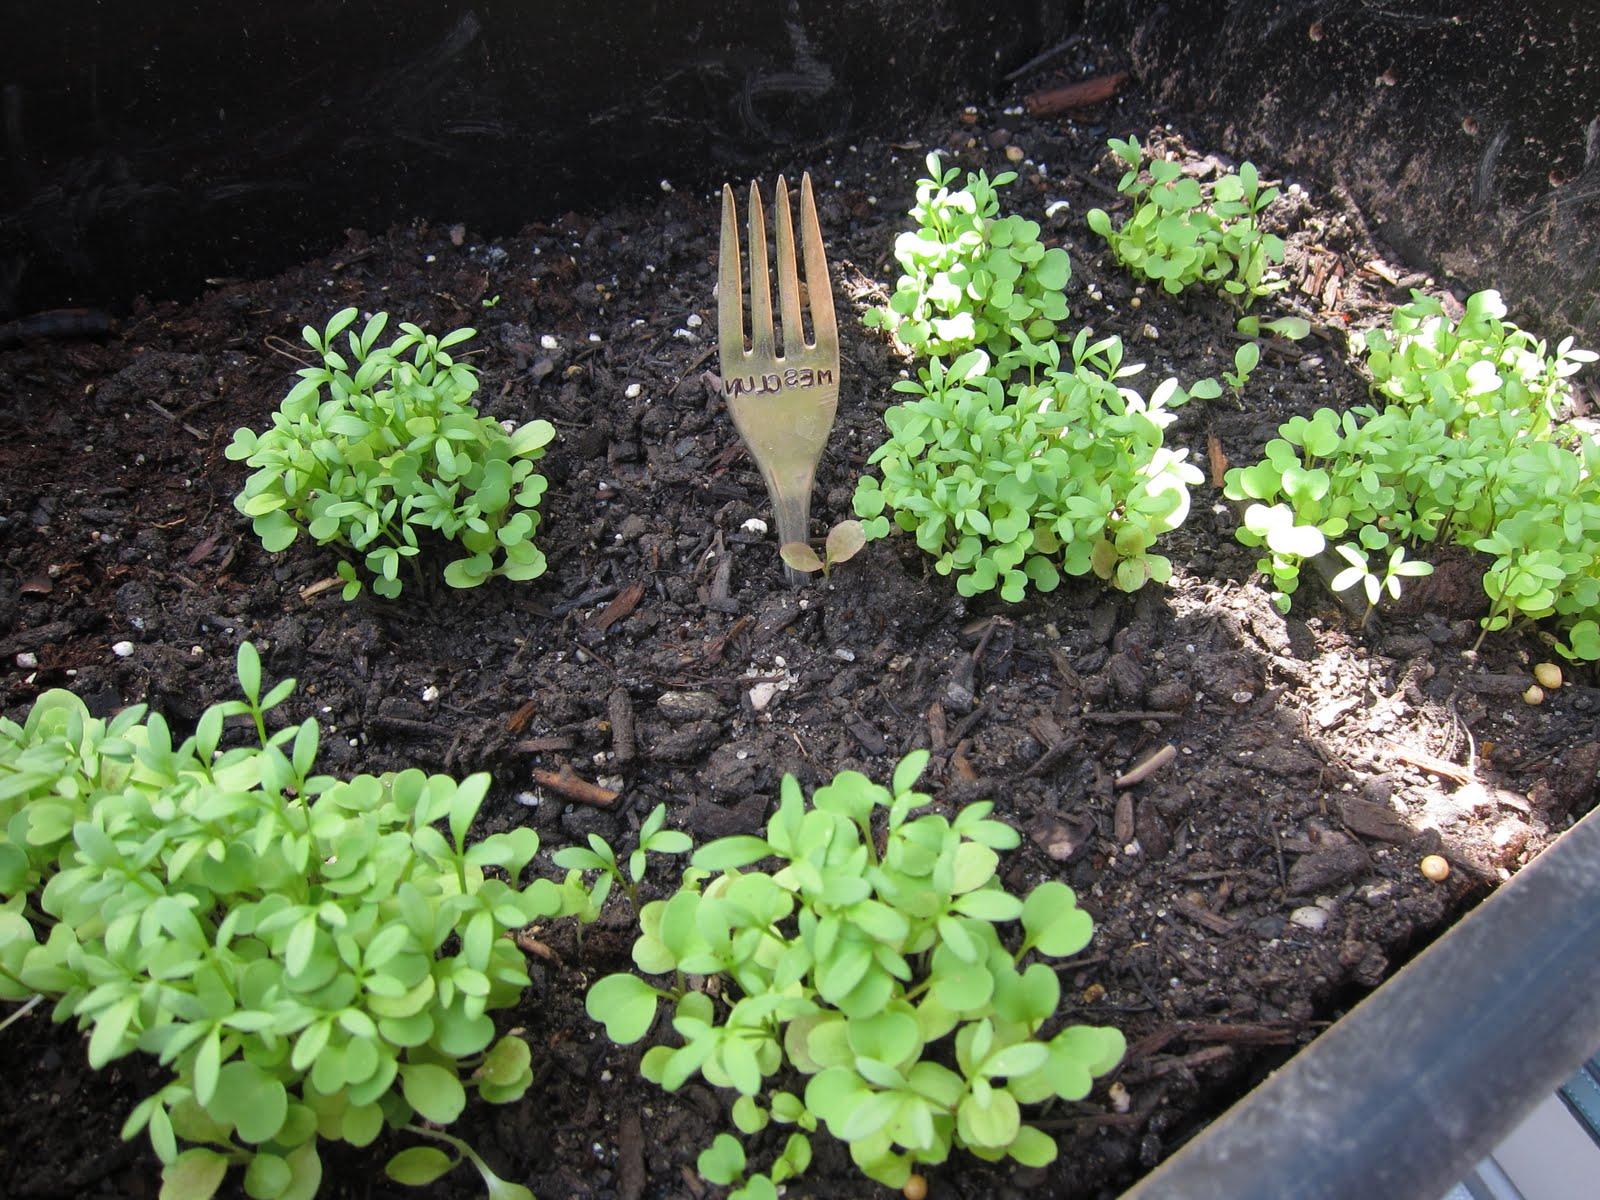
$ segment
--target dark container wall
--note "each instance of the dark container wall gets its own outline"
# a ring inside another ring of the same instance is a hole
[[[1158,96],[1179,110],[1197,111],[1228,150],[1286,166],[1325,186],[1342,184],[1401,252],[1471,288],[1499,287],[1521,323],[1554,336],[1575,330],[1585,345],[1600,346],[1600,4],[1592,0],[1184,0],[1091,0],[1086,23],[1126,42],[1134,72]]]
[[[981,0],[327,0],[229,4],[208,0],[64,0],[47,6],[6,0],[0,15],[0,316],[64,304],[124,304],[135,295],[182,295],[209,277],[258,274],[324,251],[349,227],[379,228],[415,216],[464,222],[488,233],[510,232],[530,220],[669,180],[705,182],[782,150],[804,149],[868,125],[885,128],[913,111],[992,91],[1000,75],[1066,26],[1079,5],[1054,0],[998,5]]]

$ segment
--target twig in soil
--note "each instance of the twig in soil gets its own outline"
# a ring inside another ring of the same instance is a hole
[[[529,772],[534,782],[572,801],[602,808],[609,808],[614,804],[620,793],[579,777],[568,764],[563,764],[557,772],[535,767]]]
[[[701,365],[709,359],[713,351],[713,347],[709,347],[697,355],[685,369],[683,373],[667,394],[667,399],[673,397],[681,387],[695,372]]]
[[[635,719],[630,697],[626,688],[618,687],[613,690],[608,698],[608,714],[611,725],[613,752],[618,765],[629,765],[637,757],[637,744],[635,734]]]
[[[521,740],[513,744],[512,749],[519,753],[534,754],[572,750],[574,743],[570,736],[558,734]]]
[[[1099,104],[1114,96],[1128,77],[1127,71],[1118,71],[1111,74],[1080,81],[1057,88],[1032,93],[1024,99],[1024,105],[1032,116],[1039,117],[1054,115]]]
[[[197,439],[203,441],[207,439],[207,435],[193,425],[181,420],[178,416],[158,402],[153,399],[147,399],[147,405],[159,415],[170,422],[178,425]]]
[[[1173,744],[1168,743],[1159,748],[1126,772],[1116,777],[1113,784],[1117,788],[1124,788],[1134,786],[1169,764],[1177,757],[1177,749]]]
[[[299,590],[301,600],[308,601],[329,590],[343,585],[344,580],[337,576],[330,576],[307,585]]]
[[[1082,34],[1074,34],[1062,42],[1045,50],[1005,75],[1004,79],[1009,82],[1024,76],[1033,70],[1051,61],[1084,40]]]
[[[24,1018],[29,1012],[40,1004],[45,998],[41,995],[35,995],[29,999],[16,1011],[0,1022],[0,1032],[2,1032],[13,1024]]]
[[[926,714],[932,750],[937,753],[943,750],[948,743],[946,721],[943,705],[936,699],[930,704]]]
[[[269,350],[293,361],[303,367],[313,367],[315,364],[295,353],[293,344],[276,335],[267,335],[263,340],[263,345]]]
[[[1177,1071],[1197,1067],[1231,1057],[1234,1053],[1233,1047],[1226,1045],[1213,1045],[1183,1055],[1152,1062],[1142,1069],[1134,1068],[1124,1073],[1123,1078],[1128,1083],[1138,1083],[1162,1077]]]
[[[613,625],[631,615],[643,598],[645,591],[645,584],[636,581],[619,593],[601,612],[586,619],[584,623],[588,628],[604,633]]]
[[[1171,902],[1170,907],[1180,915],[1218,935],[1225,936],[1231,934],[1237,927],[1237,922],[1225,918],[1185,898],[1181,897]]]
[[[1477,783],[1477,777],[1474,771],[1426,753],[1409,749],[1402,744],[1384,738],[1394,749],[1396,758],[1436,775],[1453,780],[1461,784]]]
[[[1128,710],[1119,712],[1087,712],[1080,714],[1081,719],[1092,724],[1116,724],[1142,722],[1147,720],[1168,721],[1179,719],[1182,714],[1172,712],[1144,710]]]

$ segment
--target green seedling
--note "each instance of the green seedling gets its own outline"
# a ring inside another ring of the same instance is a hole
[[[1260,347],[1256,342],[1250,341],[1242,344],[1236,349],[1234,357],[1234,371],[1223,371],[1223,379],[1234,392],[1236,397],[1241,393],[1260,360]]]
[[[490,782],[482,774],[460,781],[415,770],[339,781],[314,773],[319,737],[314,719],[267,733],[269,715],[290,696],[292,679],[263,691],[260,658],[247,642],[236,664],[243,698],[206,709],[192,735],[178,742],[163,719],[136,706],[102,722],[68,691],[42,694],[22,724],[0,719],[0,998],[52,997],[55,1020],[74,1019],[88,1034],[88,1063],[98,1069],[136,1050],[155,1057],[169,1079],[134,1108],[122,1129],[124,1139],[145,1132],[163,1165],[162,1200],[209,1200],[234,1168],[254,1200],[312,1200],[322,1180],[321,1140],[368,1146],[387,1129],[440,1144],[401,1150],[386,1168],[401,1183],[426,1183],[464,1160],[478,1170],[492,1200],[532,1200],[527,1188],[501,1180],[469,1146],[438,1128],[455,1122],[471,1096],[497,1105],[520,1099],[532,1080],[530,1047],[514,1033],[498,1037],[491,1014],[517,1002],[529,981],[521,953],[505,932],[563,911],[554,883],[517,883],[539,846],[531,828],[466,841]],[[254,743],[224,749],[226,725],[237,717],[254,730]]]
[[[999,853],[1020,843],[1016,830],[992,817],[991,803],[970,804],[951,816],[918,812],[931,798],[913,789],[930,756],[917,750],[900,762],[889,789],[845,771],[807,799],[791,775],[762,836],[730,836],[700,847],[676,894],[644,905],[632,956],[638,972],[604,976],[587,993],[587,1011],[620,1046],[643,1040],[666,1008],[673,1041],[648,1048],[640,1064],[646,1078],[673,1092],[697,1076],[736,1094],[732,1117],[739,1132],[752,1135],[772,1123],[794,1128],[777,1163],[753,1174],[737,1136],[720,1134],[699,1158],[702,1174],[748,1200],[768,1200],[810,1161],[810,1136],[822,1129],[845,1143],[862,1173],[885,1186],[903,1187],[917,1164],[942,1162],[958,1147],[991,1161],[1006,1157],[1036,1167],[1055,1159],[1055,1141],[1024,1121],[1023,1107],[1054,1099],[1081,1100],[1124,1053],[1124,1039],[1116,1029],[1073,1024],[1042,1037],[1060,1004],[1062,990],[1051,960],[1076,954],[1088,944],[1093,924],[1066,885],[1051,880],[1022,898],[1006,891],[998,877]],[[714,982],[691,988],[695,975]]]
[[[1264,331],[1289,340],[1301,340],[1310,334],[1310,323],[1304,319],[1297,317],[1284,317],[1263,321],[1255,315],[1246,315],[1239,318],[1236,324],[1236,331],[1247,337],[1254,338],[1259,337]]]
[[[1518,621],[1554,618],[1568,639],[1557,648],[1570,659],[1600,660],[1600,444],[1592,435],[1554,423],[1570,401],[1569,376],[1596,357],[1564,340],[1551,356],[1540,341],[1506,323],[1498,295],[1481,292],[1467,300],[1462,321],[1450,322],[1437,302],[1416,293],[1413,303],[1396,310],[1389,329],[1366,335],[1375,391],[1385,406],[1291,418],[1266,446],[1263,461],[1227,472],[1225,495],[1248,504],[1237,538],[1268,551],[1257,565],[1275,584],[1274,603],[1287,612],[1303,561],[1331,542],[1349,565],[1333,581],[1340,590],[1361,584],[1371,602],[1399,595],[1402,581],[1431,571],[1425,560],[1408,556],[1443,538],[1489,556],[1483,584],[1491,606],[1481,625],[1486,634]],[[1370,568],[1369,554],[1387,555],[1382,571]]]
[[[625,870],[612,846],[597,834],[588,834],[588,847],[566,847],[552,855],[556,865],[570,871],[566,887],[575,884],[583,895],[582,872],[598,872],[597,881],[577,906],[590,922],[597,918],[614,884],[621,885],[634,911],[639,909],[638,886],[645,876],[648,854],[683,854],[693,848],[688,834],[664,828],[667,812],[664,804],[658,804],[641,825],[636,848],[629,854]]]
[[[1059,247],[1047,249],[1039,240],[1040,225],[1017,215],[1000,216],[997,190],[1016,179],[1007,171],[990,180],[984,172],[968,173],[965,188],[955,189],[958,169],[945,169],[937,152],[927,158],[928,177],[918,181],[915,206],[909,211],[918,228],[897,237],[894,253],[904,271],[888,304],[866,313],[866,325],[886,329],[915,355],[953,357],[981,347],[996,359],[1012,349],[1012,329],[1021,327],[1033,341],[1052,340],[1069,314],[1064,292],[1071,275],[1068,253]]]
[[[497,307],[501,300],[501,296],[497,294],[491,298],[486,298],[481,301],[481,306],[485,309],[491,309]]]
[[[1189,509],[1189,489],[1203,478],[1184,452],[1163,446],[1163,431],[1189,396],[1170,378],[1145,399],[1126,382],[1144,367],[1123,362],[1122,344],[1115,336],[1092,341],[1085,329],[1072,342],[1070,365],[1063,365],[1059,343],[1032,341],[1021,328],[1013,331],[1018,347],[993,371],[984,351],[969,351],[947,367],[936,358],[912,381],[899,381],[894,389],[916,397],[884,414],[892,437],[868,459],[882,475],[861,478],[853,502],[869,539],[887,535],[892,526],[913,535],[940,574],[955,574],[958,593],[972,595],[997,589],[1006,601],[1022,601],[1030,585],[1045,593],[1057,587],[1062,575],[1095,575],[1125,592],[1170,579],[1171,563],[1153,550],[1158,537],[1180,526]]]
[[[1367,551],[1355,545],[1344,543],[1336,548],[1337,552],[1349,565],[1332,578],[1329,584],[1332,591],[1341,592],[1361,584],[1368,601],[1368,612],[1375,606],[1386,591],[1392,599],[1399,599],[1401,592],[1401,579],[1423,577],[1433,574],[1433,565],[1424,561],[1406,560],[1404,547],[1397,545],[1392,548],[1386,566],[1381,575],[1371,569]]]
[[[468,328],[437,338],[409,323],[387,348],[376,345],[388,315],[376,313],[359,334],[348,332],[349,358],[334,344],[358,317],[353,307],[337,313],[322,333],[308,326],[302,334],[323,365],[304,368],[264,433],[241,427],[225,453],[256,468],[235,502],[269,552],[283,551],[303,532],[319,545],[333,545],[343,556],[337,568],[348,601],[370,584],[374,593],[390,599],[402,593],[401,563],[420,581],[421,537],[431,530],[466,552],[444,568],[444,579],[451,587],[472,588],[495,576],[528,581],[544,573],[546,560],[534,542],[546,480],[533,469],[555,432],[547,421],[535,420],[509,431],[473,407],[477,373],[448,352],[475,334]]]
[[[1096,208],[1086,214],[1089,228],[1107,240],[1114,255],[1130,271],[1162,286],[1174,295],[1199,282],[1227,296],[1238,308],[1248,308],[1256,298],[1279,290],[1287,284],[1271,275],[1270,266],[1283,263],[1283,240],[1261,229],[1261,215],[1278,195],[1277,188],[1261,188],[1257,169],[1248,162],[1206,186],[1184,175],[1179,164],[1157,158],[1145,165],[1145,155],[1137,137],[1124,141],[1112,138],[1108,147],[1126,168],[1117,189],[1135,202],[1133,212],[1120,227],[1115,227],[1106,211]]]
[[[789,542],[780,548],[780,556],[788,566],[804,573],[812,573],[820,570],[825,578],[829,577],[832,568],[852,558],[865,546],[867,538],[861,521],[847,520],[834,525],[825,539],[824,554],[820,557],[811,546],[803,542]]]

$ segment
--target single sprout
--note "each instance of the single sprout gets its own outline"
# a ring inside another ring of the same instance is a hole
[[[1538,684],[1548,690],[1554,690],[1561,687],[1563,680],[1563,675],[1560,667],[1556,663],[1544,662],[1536,665],[1533,669],[1533,674]]]
[[[823,556],[819,556],[811,546],[804,542],[789,542],[780,547],[780,556],[789,567],[807,574],[820,570],[827,579],[834,567],[854,557],[866,544],[866,535],[862,522],[853,519],[838,522],[826,536]]]
[[[1448,861],[1442,856],[1433,853],[1422,858],[1419,865],[1420,872],[1425,878],[1435,883],[1444,881],[1450,873],[1450,867]]]

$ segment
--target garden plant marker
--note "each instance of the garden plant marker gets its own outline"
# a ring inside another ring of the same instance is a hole
[[[746,349],[743,283],[735,198],[731,186],[724,187],[718,285],[718,335],[723,388],[735,425],[756,462],[773,502],[779,545],[807,542],[810,503],[816,468],[832,427],[838,399],[839,349],[832,294],[809,173],[801,186],[801,233],[813,340],[806,342],[802,326],[798,263],[786,181],[780,176],[776,190],[776,252],[784,353],[777,354],[767,256],[766,230],[758,185],[751,183],[749,216],[751,336]],[[805,579],[801,571],[786,569],[791,584]]]

